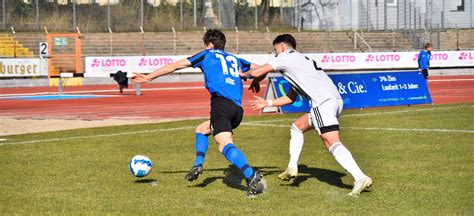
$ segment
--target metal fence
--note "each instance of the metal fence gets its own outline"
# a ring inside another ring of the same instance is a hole
[[[157,31],[168,30],[173,27],[177,29],[198,29],[216,27],[226,29],[232,29],[236,27],[243,30],[264,29],[268,26],[272,28],[297,28],[311,30],[346,30],[351,29],[374,30],[395,30],[424,29],[451,28],[473,28],[473,0],[458,0],[454,1],[442,0],[305,0],[125,0],[1,0],[1,22],[0,29],[7,30],[12,26],[19,30],[31,31],[40,30],[45,26],[54,31],[74,31],[78,25],[83,31],[92,32],[123,31],[136,31],[141,27],[148,31]]]
[[[173,27],[177,29],[199,29],[216,27],[226,29],[232,29],[237,28],[245,30],[256,29],[271,25],[276,25],[284,27],[291,27],[293,23],[293,7],[280,7],[281,3],[288,0],[166,0],[159,1],[155,0],[63,0],[0,0],[0,29],[6,30],[13,26],[16,30],[27,31],[33,31],[42,30],[44,26],[53,31],[75,31],[77,25],[82,31],[93,32],[122,31],[135,31],[141,27],[148,31],[156,31],[169,30]]]

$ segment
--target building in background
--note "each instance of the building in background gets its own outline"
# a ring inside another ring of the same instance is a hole
[[[297,0],[296,24],[301,28],[314,30],[321,29],[349,29],[356,28],[374,30],[407,29],[442,28],[473,28],[473,0],[369,0]]]

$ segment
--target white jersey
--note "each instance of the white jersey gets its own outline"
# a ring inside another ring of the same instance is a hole
[[[313,106],[318,106],[324,102],[332,98],[337,99],[341,99],[339,92],[329,76],[321,69],[315,61],[294,50],[287,50],[279,55],[267,63],[276,71],[280,71],[285,78],[293,87],[298,93],[302,94],[310,99]]]
[[[276,71],[280,71],[284,77],[292,86],[296,91],[311,100],[312,106],[318,106],[331,98],[338,99],[342,99],[335,85],[329,77],[320,67],[315,61],[294,50],[287,50],[279,55],[268,63]]]

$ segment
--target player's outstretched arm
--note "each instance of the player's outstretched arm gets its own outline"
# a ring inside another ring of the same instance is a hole
[[[136,83],[146,83],[151,81],[156,78],[173,72],[180,69],[186,68],[191,66],[191,64],[188,59],[182,59],[180,60],[172,63],[162,67],[158,69],[147,75],[138,73],[134,73],[134,76],[132,77],[132,81]]]
[[[254,95],[253,97],[257,99],[255,100],[250,101],[251,108],[255,110],[261,109],[265,107],[274,106],[282,106],[293,103],[293,102],[288,96],[284,96],[273,100],[266,100],[258,96]]]
[[[255,69],[261,66],[261,65],[253,63],[251,63],[250,68],[251,69]]]
[[[270,65],[270,69],[268,68],[264,67],[265,65],[262,66],[252,63],[250,67],[250,70],[245,73],[242,73],[240,70],[240,76],[246,78],[253,78],[252,82],[248,90],[252,90],[252,92],[258,93],[260,90],[260,81],[262,81],[266,76],[268,72],[273,71],[273,69]],[[257,74],[262,74],[257,76],[253,74]],[[267,71],[268,69],[270,70],[268,71]],[[257,70],[257,72],[254,71]]]
[[[268,73],[274,70],[272,66],[271,66],[267,63],[257,68],[249,70],[249,71],[240,74],[241,77],[259,77]]]
[[[290,90],[286,96],[283,96],[273,100],[265,100],[262,98],[258,96],[254,96],[255,100],[250,101],[251,108],[255,110],[261,109],[268,106],[282,106],[293,103],[296,99],[297,94],[296,93],[291,87]]]

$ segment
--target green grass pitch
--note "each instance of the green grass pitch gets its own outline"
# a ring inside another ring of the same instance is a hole
[[[248,214],[285,215],[293,214],[322,215],[332,214],[409,215],[417,214],[430,215],[474,214],[474,104],[435,105],[357,110],[345,110],[340,119],[343,142],[352,153],[364,172],[373,178],[374,184],[371,191],[363,193],[357,199],[347,196],[353,184],[353,178],[342,169],[325,149],[314,131],[305,133],[305,143],[300,161],[300,176],[290,183],[278,180],[277,175],[286,168],[288,157],[289,125],[299,114],[245,117],[242,124],[235,132],[235,144],[243,151],[251,165],[263,171],[268,184],[268,191],[254,199],[246,199],[245,182],[237,169],[230,166],[218,151],[216,144],[211,140],[206,158],[204,174],[192,184],[184,180],[185,173],[192,165],[194,158],[194,127],[201,121],[193,120],[167,123],[86,129],[0,137],[8,140],[0,142],[0,214],[122,214]],[[128,164],[131,157],[137,154],[149,155],[153,163],[153,169],[150,175],[142,179],[135,178],[129,173]]]

